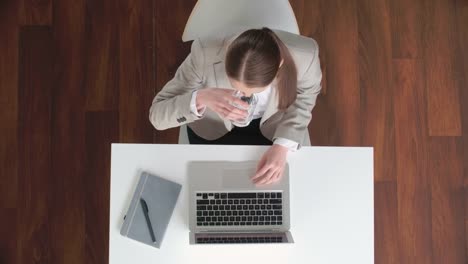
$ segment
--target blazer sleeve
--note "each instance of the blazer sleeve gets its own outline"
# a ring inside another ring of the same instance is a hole
[[[204,52],[201,41],[197,39],[192,42],[191,52],[179,67],[176,72],[174,78],[168,82],[154,98],[149,111],[149,119],[153,126],[158,130],[162,130],[183,125],[194,121],[201,118],[193,113],[191,111],[190,105],[193,91],[202,87],[204,78]]]
[[[294,103],[287,108],[281,121],[279,122],[274,134],[273,139],[280,138],[288,139],[299,143],[299,148],[303,143],[307,134],[308,126],[312,118],[312,110],[315,105],[317,97],[320,92],[322,75],[320,65],[317,42],[313,41],[314,46],[314,53],[310,63],[302,78],[298,79],[297,97]]]

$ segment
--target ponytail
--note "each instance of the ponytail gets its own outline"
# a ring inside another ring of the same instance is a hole
[[[283,59],[283,63],[278,71],[277,78],[278,97],[279,99],[278,105],[278,109],[282,110],[286,110],[296,99],[297,95],[297,71],[296,66],[292,57],[286,45],[279,38],[273,31],[265,27],[261,29],[271,35],[275,41],[280,51],[281,58]]]

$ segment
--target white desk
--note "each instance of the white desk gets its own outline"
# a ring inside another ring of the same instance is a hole
[[[152,145],[148,144],[113,144],[111,163],[111,186],[110,209],[109,260],[111,264],[124,263],[159,263],[164,264],[175,263],[180,264],[191,263],[243,263],[282,263],[356,263],[365,264],[374,262],[373,187],[373,148],[313,147],[304,147],[298,151],[289,155],[291,195],[291,231],[295,244],[213,245],[189,245],[187,180],[186,163],[193,160],[221,160],[238,161],[258,159],[267,147],[253,146]],[[155,249],[121,236],[119,232],[141,170],[147,171],[182,184],[182,190],[163,242],[161,249]]]

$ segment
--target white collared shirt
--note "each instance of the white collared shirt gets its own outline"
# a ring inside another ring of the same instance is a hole
[[[266,110],[271,92],[272,92],[271,85],[268,88],[261,92],[254,95],[258,98],[257,105],[254,111],[253,115],[253,119],[261,118]],[[296,151],[298,148],[298,143],[288,139],[279,137],[274,139],[274,144],[277,144],[286,147],[291,151]],[[199,117],[202,117],[206,109],[206,105],[202,110],[198,111],[196,104],[196,97],[198,91],[193,91],[190,106],[191,112]]]

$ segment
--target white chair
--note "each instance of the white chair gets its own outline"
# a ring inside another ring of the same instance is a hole
[[[185,27],[182,37],[184,42],[193,40],[198,37],[203,38],[212,35],[224,35],[238,33],[253,28],[260,28],[264,26],[297,34],[300,34],[298,25],[292,8],[288,0],[199,0],[194,7]]]
[[[185,42],[193,40],[197,38],[205,38],[213,35],[218,37],[232,35],[253,28],[267,27],[289,32],[296,34],[300,34],[298,24],[292,8],[288,0],[198,0],[187,22],[181,39]],[[186,129],[186,125],[180,126],[179,139],[179,144],[189,144]]]

